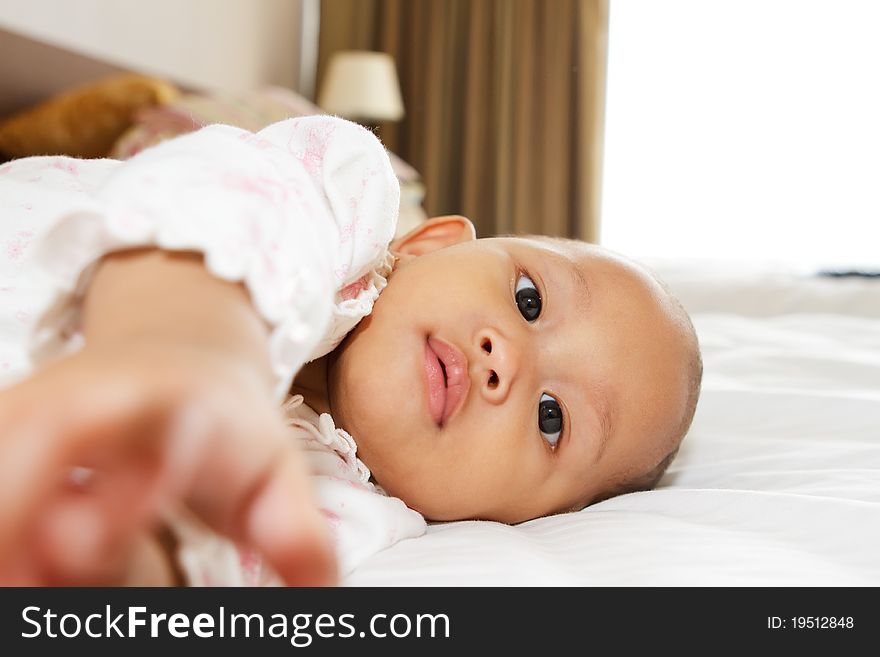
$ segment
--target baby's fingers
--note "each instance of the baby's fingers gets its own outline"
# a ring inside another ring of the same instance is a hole
[[[143,533],[169,501],[179,500],[186,503],[213,528],[260,551],[286,583],[297,585],[335,584],[335,562],[324,521],[313,502],[301,456],[272,407],[243,396],[180,393],[171,388],[149,391],[138,385],[116,385],[108,378],[84,389],[80,381],[50,380],[55,389],[40,388],[36,396],[26,386],[6,393],[0,401],[0,541],[0,582],[35,580],[30,583],[95,582],[114,569],[113,555],[125,555],[135,536]],[[96,473],[83,497],[71,497],[64,483],[73,466],[86,465]]]
[[[134,543],[151,524],[163,497],[161,467],[153,458],[134,461],[126,459],[118,463],[108,462],[101,466],[82,484],[71,484],[60,489],[46,502],[41,516],[35,524],[32,557],[43,566],[43,582],[51,584],[76,585],[97,585],[123,581]]]
[[[32,583],[94,582],[99,572],[105,572],[111,555],[120,554],[132,535],[142,529],[158,505],[163,469],[161,438],[166,423],[164,411],[125,394],[108,394],[71,393],[48,408],[33,408],[24,394],[4,397],[6,402],[21,402],[1,409],[3,432],[0,447],[0,581],[28,580]],[[70,480],[78,465],[88,465],[93,477],[86,483]]]
[[[244,531],[249,543],[259,549],[286,583],[292,586],[328,586],[337,583],[335,556],[327,534],[326,524],[316,507],[307,486],[307,478],[299,461],[299,454],[290,449],[272,469],[254,496],[253,500],[245,511]]]
[[[200,428],[208,438],[196,460],[193,479],[186,499],[191,509],[214,529],[259,551],[288,585],[311,586],[336,584],[335,555],[329,539],[327,526],[314,501],[302,455],[273,409],[250,406],[252,412],[210,412],[211,401],[203,409],[205,422]]]

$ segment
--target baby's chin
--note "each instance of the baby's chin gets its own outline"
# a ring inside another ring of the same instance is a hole
[[[480,494],[465,482],[451,490],[447,477],[438,477],[436,473],[420,472],[418,467],[407,468],[399,463],[393,463],[391,468],[378,468],[371,470],[374,482],[388,494],[401,500],[409,507],[419,512],[426,520],[436,522],[473,521],[490,521],[513,525],[546,516],[575,509],[570,504],[565,508],[551,507],[547,501],[533,503],[513,498],[505,500],[500,495],[486,502],[486,496]],[[364,460],[365,464],[370,467],[369,460]]]

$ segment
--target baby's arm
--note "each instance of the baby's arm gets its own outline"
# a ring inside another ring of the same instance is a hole
[[[334,347],[342,335],[334,320],[357,321],[351,308],[335,314],[335,292],[378,267],[394,229],[400,191],[383,148],[369,131],[329,116],[283,121],[255,134],[224,126],[211,126],[147,150],[113,170],[102,183],[45,225],[28,260],[34,280],[51,282],[53,297],[30,338],[31,355],[45,366],[28,379],[0,393],[0,581],[42,582],[75,577],[89,582],[101,554],[124,553],[168,499],[184,501],[213,528],[258,548],[286,581],[319,581],[331,572],[321,521],[308,501],[299,455],[284,437],[277,407],[299,366]],[[72,493],[63,481],[72,466],[87,466],[98,474]],[[85,348],[58,361],[59,351],[80,328],[85,323]],[[83,310],[80,294],[93,264],[109,252],[89,284]],[[79,188],[78,167],[70,166],[64,187]],[[165,252],[128,250],[150,246]]]
[[[84,313],[85,347],[74,355],[57,361],[0,394],[0,581],[6,583],[102,583],[116,574],[139,575],[127,572],[127,564],[162,564],[144,531],[156,527],[159,510],[170,501],[182,500],[212,528],[258,549],[288,583],[328,584],[334,580],[334,565],[323,522],[313,504],[301,458],[290,441],[272,395],[273,378],[267,353],[268,328],[254,311],[242,286],[212,277],[202,265],[201,256],[152,250],[132,250],[107,257],[97,269],[86,295]],[[66,476],[74,466],[86,466],[94,475],[73,485]]]

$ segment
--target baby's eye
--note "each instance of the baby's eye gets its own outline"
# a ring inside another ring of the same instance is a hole
[[[533,281],[526,274],[521,274],[517,280],[515,291],[515,299],[520,312],[525,319],[530,322],[534,321],[539,317],[541,310],[541,297]]]
[[[544,439],[554,448],[562,434],[563,417],[561,408],[558,402],[551,396],[545,393],[540,398],[538,413],[538,423],[539,429]]]

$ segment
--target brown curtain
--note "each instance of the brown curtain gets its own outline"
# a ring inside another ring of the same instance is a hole
[[[426,189],[425,208],[430,215],[462,213],[473,220],[480,236],[528,232],[595,240],[598,233],[608,10],[608,0],[322,0],[318,82],[332,52],[344,49],[382,50],[396,59],[406,111],[403,121],[382,125],[380,134],[387,147],[420,170]]]

